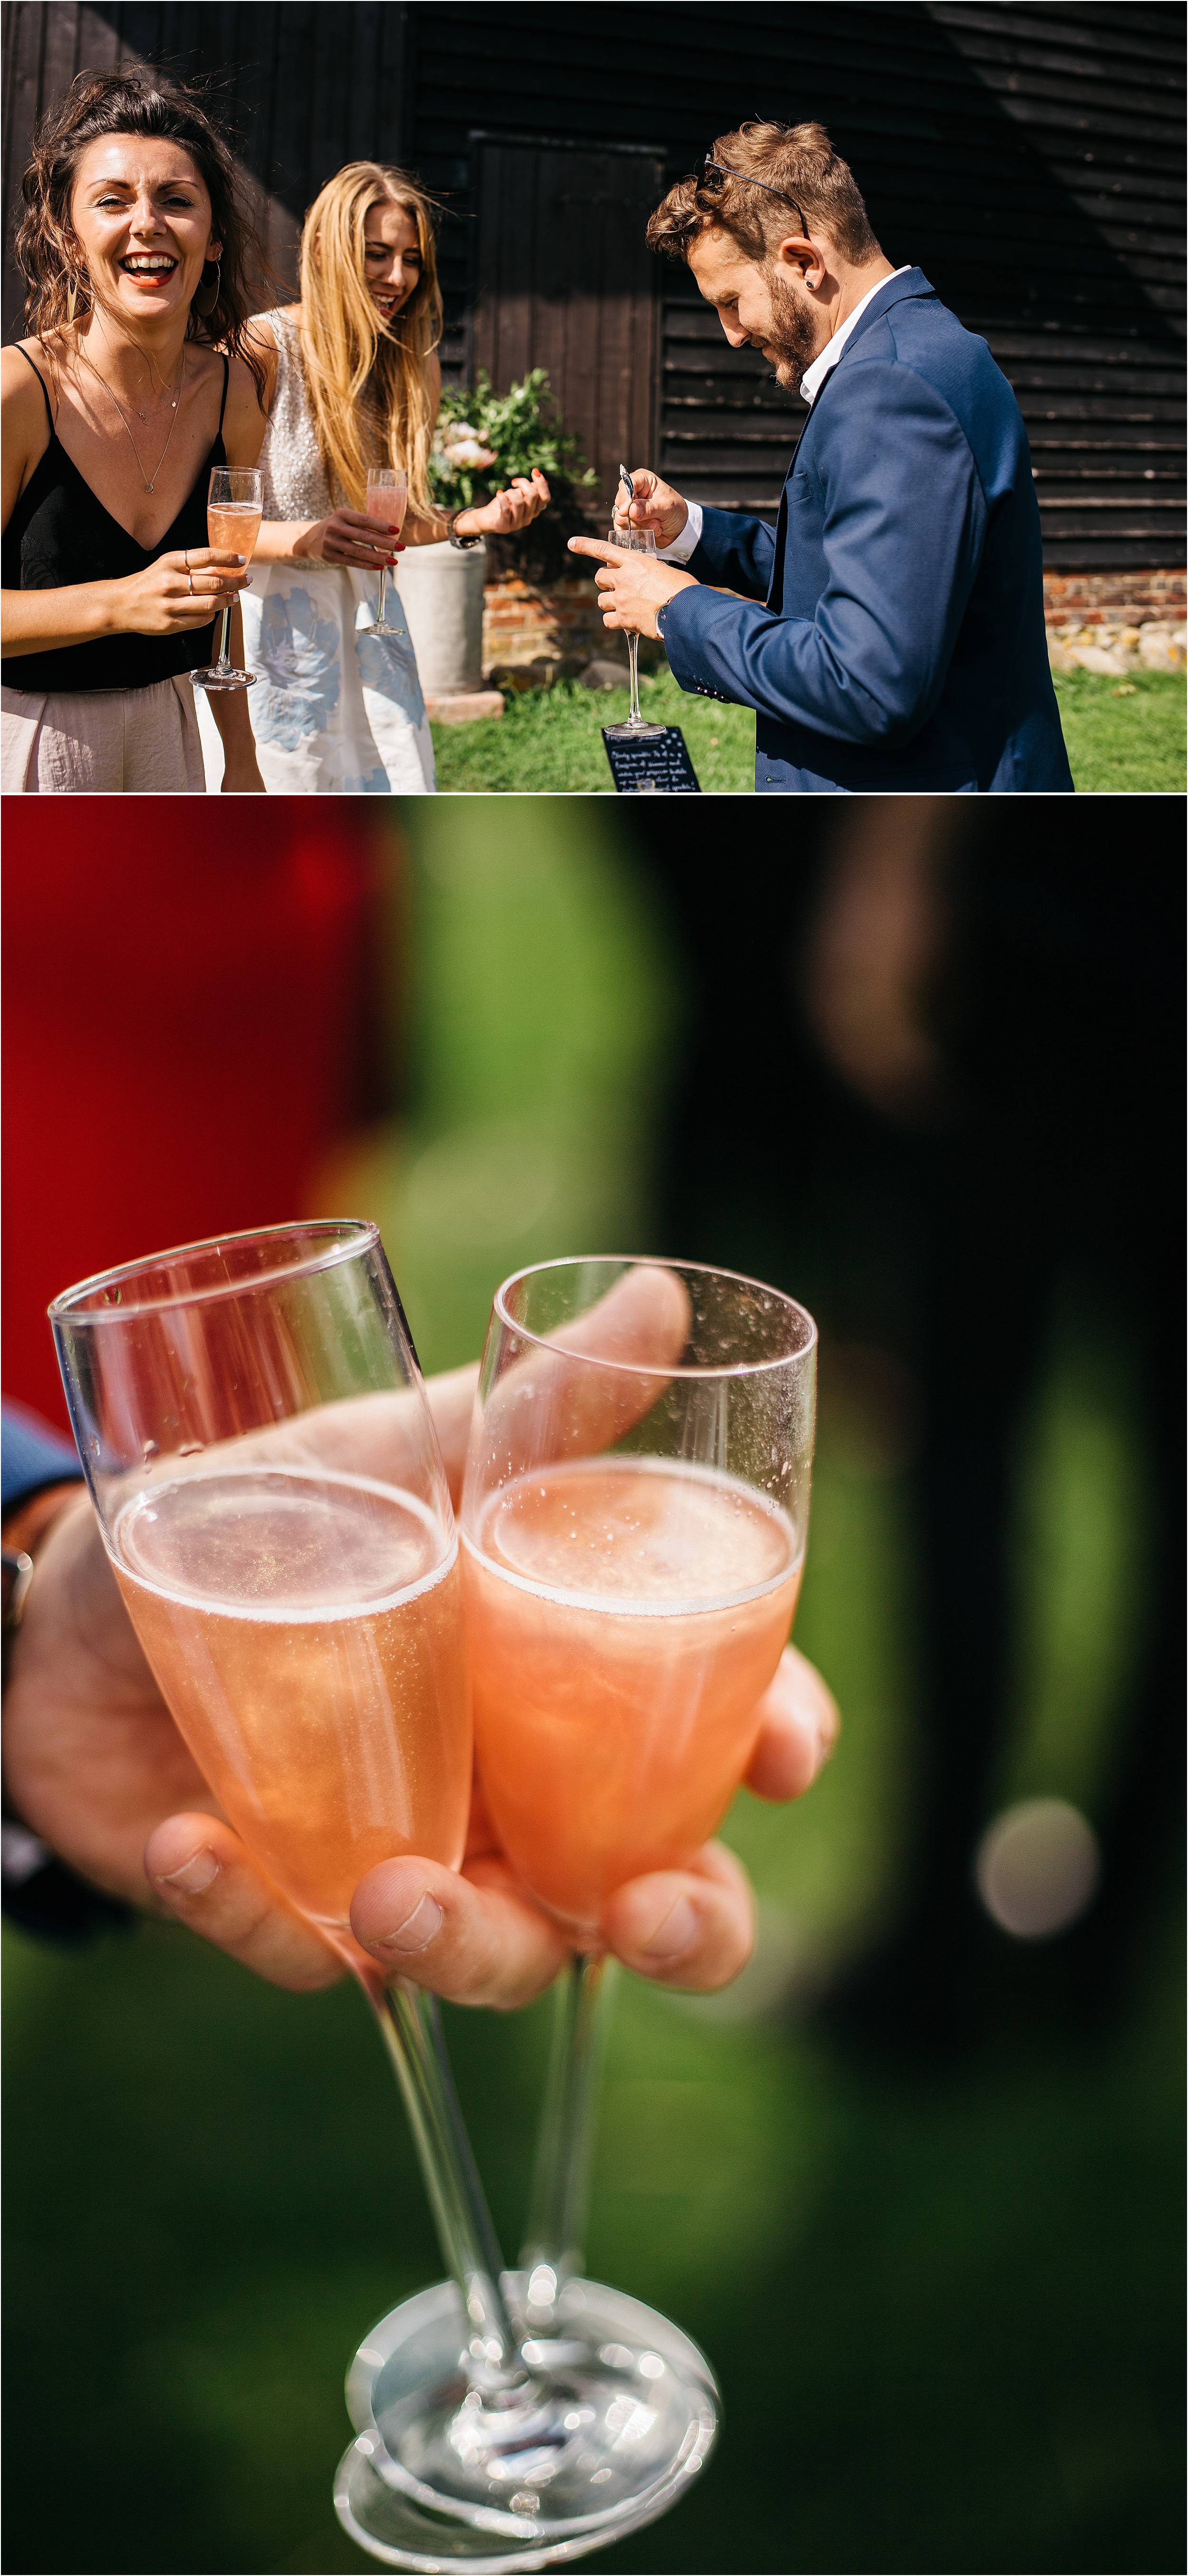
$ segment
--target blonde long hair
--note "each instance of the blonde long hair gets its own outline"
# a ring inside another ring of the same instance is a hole
[[[305,216],[300,253],[301,343],[320,453],[332,491],[337,487],[351,506],[363,507],[368,466],[384,460],[407,472],[410,511],[423,516],[431,510],[427,469],[436,412],[426,363],[442,337],[442,304],[436,269],[432,200],[404,171],[369,160],[348,163],[324,186]],[[386,202],[402,207],[415,221],[422,264],[421,277],[406,305],[385,325],[365,284],[365,219],[372,207]],[[379,440],[379,454],[369,453],[368,431]]]

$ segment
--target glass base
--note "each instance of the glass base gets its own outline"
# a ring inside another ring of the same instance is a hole
[[[608,726],[603,729],[606,738],[615,741],[640,742],[659,739],[667,730],[666,726],[653,724],[646,721],[632,722],[628,719],[617,725]]]
[[[192,685],[208,691],[251,687],[259,676],[253,672],[235,668],[225,671],[215,665],[207,669],[193,671],[189,675]]]
[[[404,640],[405,632],[403,625],[397,626],[385,621],[375,620],[369,626],[359,631],[395,640]]]
[[[335,2500],[340,2519],[361,2545],[390,2564],[425,2570],[459,2561],[495,2570],[543,2566],[585,2554],[656,2518],[684,2494],[712,2448],[718,2421],[717,2392],[708,2363],[691,2341],[649,2307],[602,2285],[574,2279],[565,2285],[547,2326],[525,2345],[525,2357],[536,2375],[528,2391],[485,2396],[469,2385],[460,2363],[468,2328],[457,2289],[446,2282],[403,2303],[372,2329],[347,2375],[347,2405],[358,2436],[341,2465]],[[512,2307],[524,2315],[527,2284],[523,2274],[509,2274],[504,2283]]]
[[[384,2564],[436,2576],[435,2572],[465,2566],[477,2576],[510,2576],[510,2571],[543,2568],[587,2553],[601,2545],[602,2534],[584,2535],[570,2544],[511,2546],[470,2524],[442,2513],[430,2513],[381,2478],[373,2463],[374,2437],[362,2434],[347,2449],[336,2473],[333,2502],[340,2524],[359,2547]]]

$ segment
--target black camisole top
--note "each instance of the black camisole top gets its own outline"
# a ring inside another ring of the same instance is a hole
[[[25,350],[20,351],[42,388],[50,430],[49,443],[14,508],[2,540],[2,576],[5,589],[50,589],[124,578],[144,571],[163,554],[208,546],[207,499],[210,469],[226,464],[222,433],[229,371],[225,355],[222,400],[215,441],[173,523],[153,549],[142,548],[103,505],[58,440],[45,380]],[[5,685],[24,691],[72,692],[139,689],[211,664],[214,647],[214,621],[210,626],[163,637],[125,633],[59,649],[7,657],[0,663]]]

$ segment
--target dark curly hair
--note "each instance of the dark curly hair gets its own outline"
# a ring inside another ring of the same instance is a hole
[[[249,270],[267,277],[267,265],[230,146],[215,126],[195,88],[143,66],[108,73],[79,72],[66,95],[45,112],[34,133],[31,159],[22,179],[24,212],[15,236],[14,255],[28,285],[25,312],[30,337],[59,333],[72,318],[69,297],[71,279],[77,290],[75,318],[91,310],[93,298],[73,230],[71,212],[77,165],[87,144],[108,136],[124,134],[173,141],[190,155],[210,196],[213,232],[222,242],[217,301],[209,315],[188,314],[187,338],[226,349],[247,363],[262,397],[264,369],[245,332],[252,308]]]

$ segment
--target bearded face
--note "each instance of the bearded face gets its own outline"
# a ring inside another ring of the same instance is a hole
[[[765,338],[767,354],[771,357],[776,380],[783,389],[799,394],[804,373],[824,343],[821,320],[810,299],[801,293],[774,269],[765,266],[763,273],[770,297],[771,327]]]

